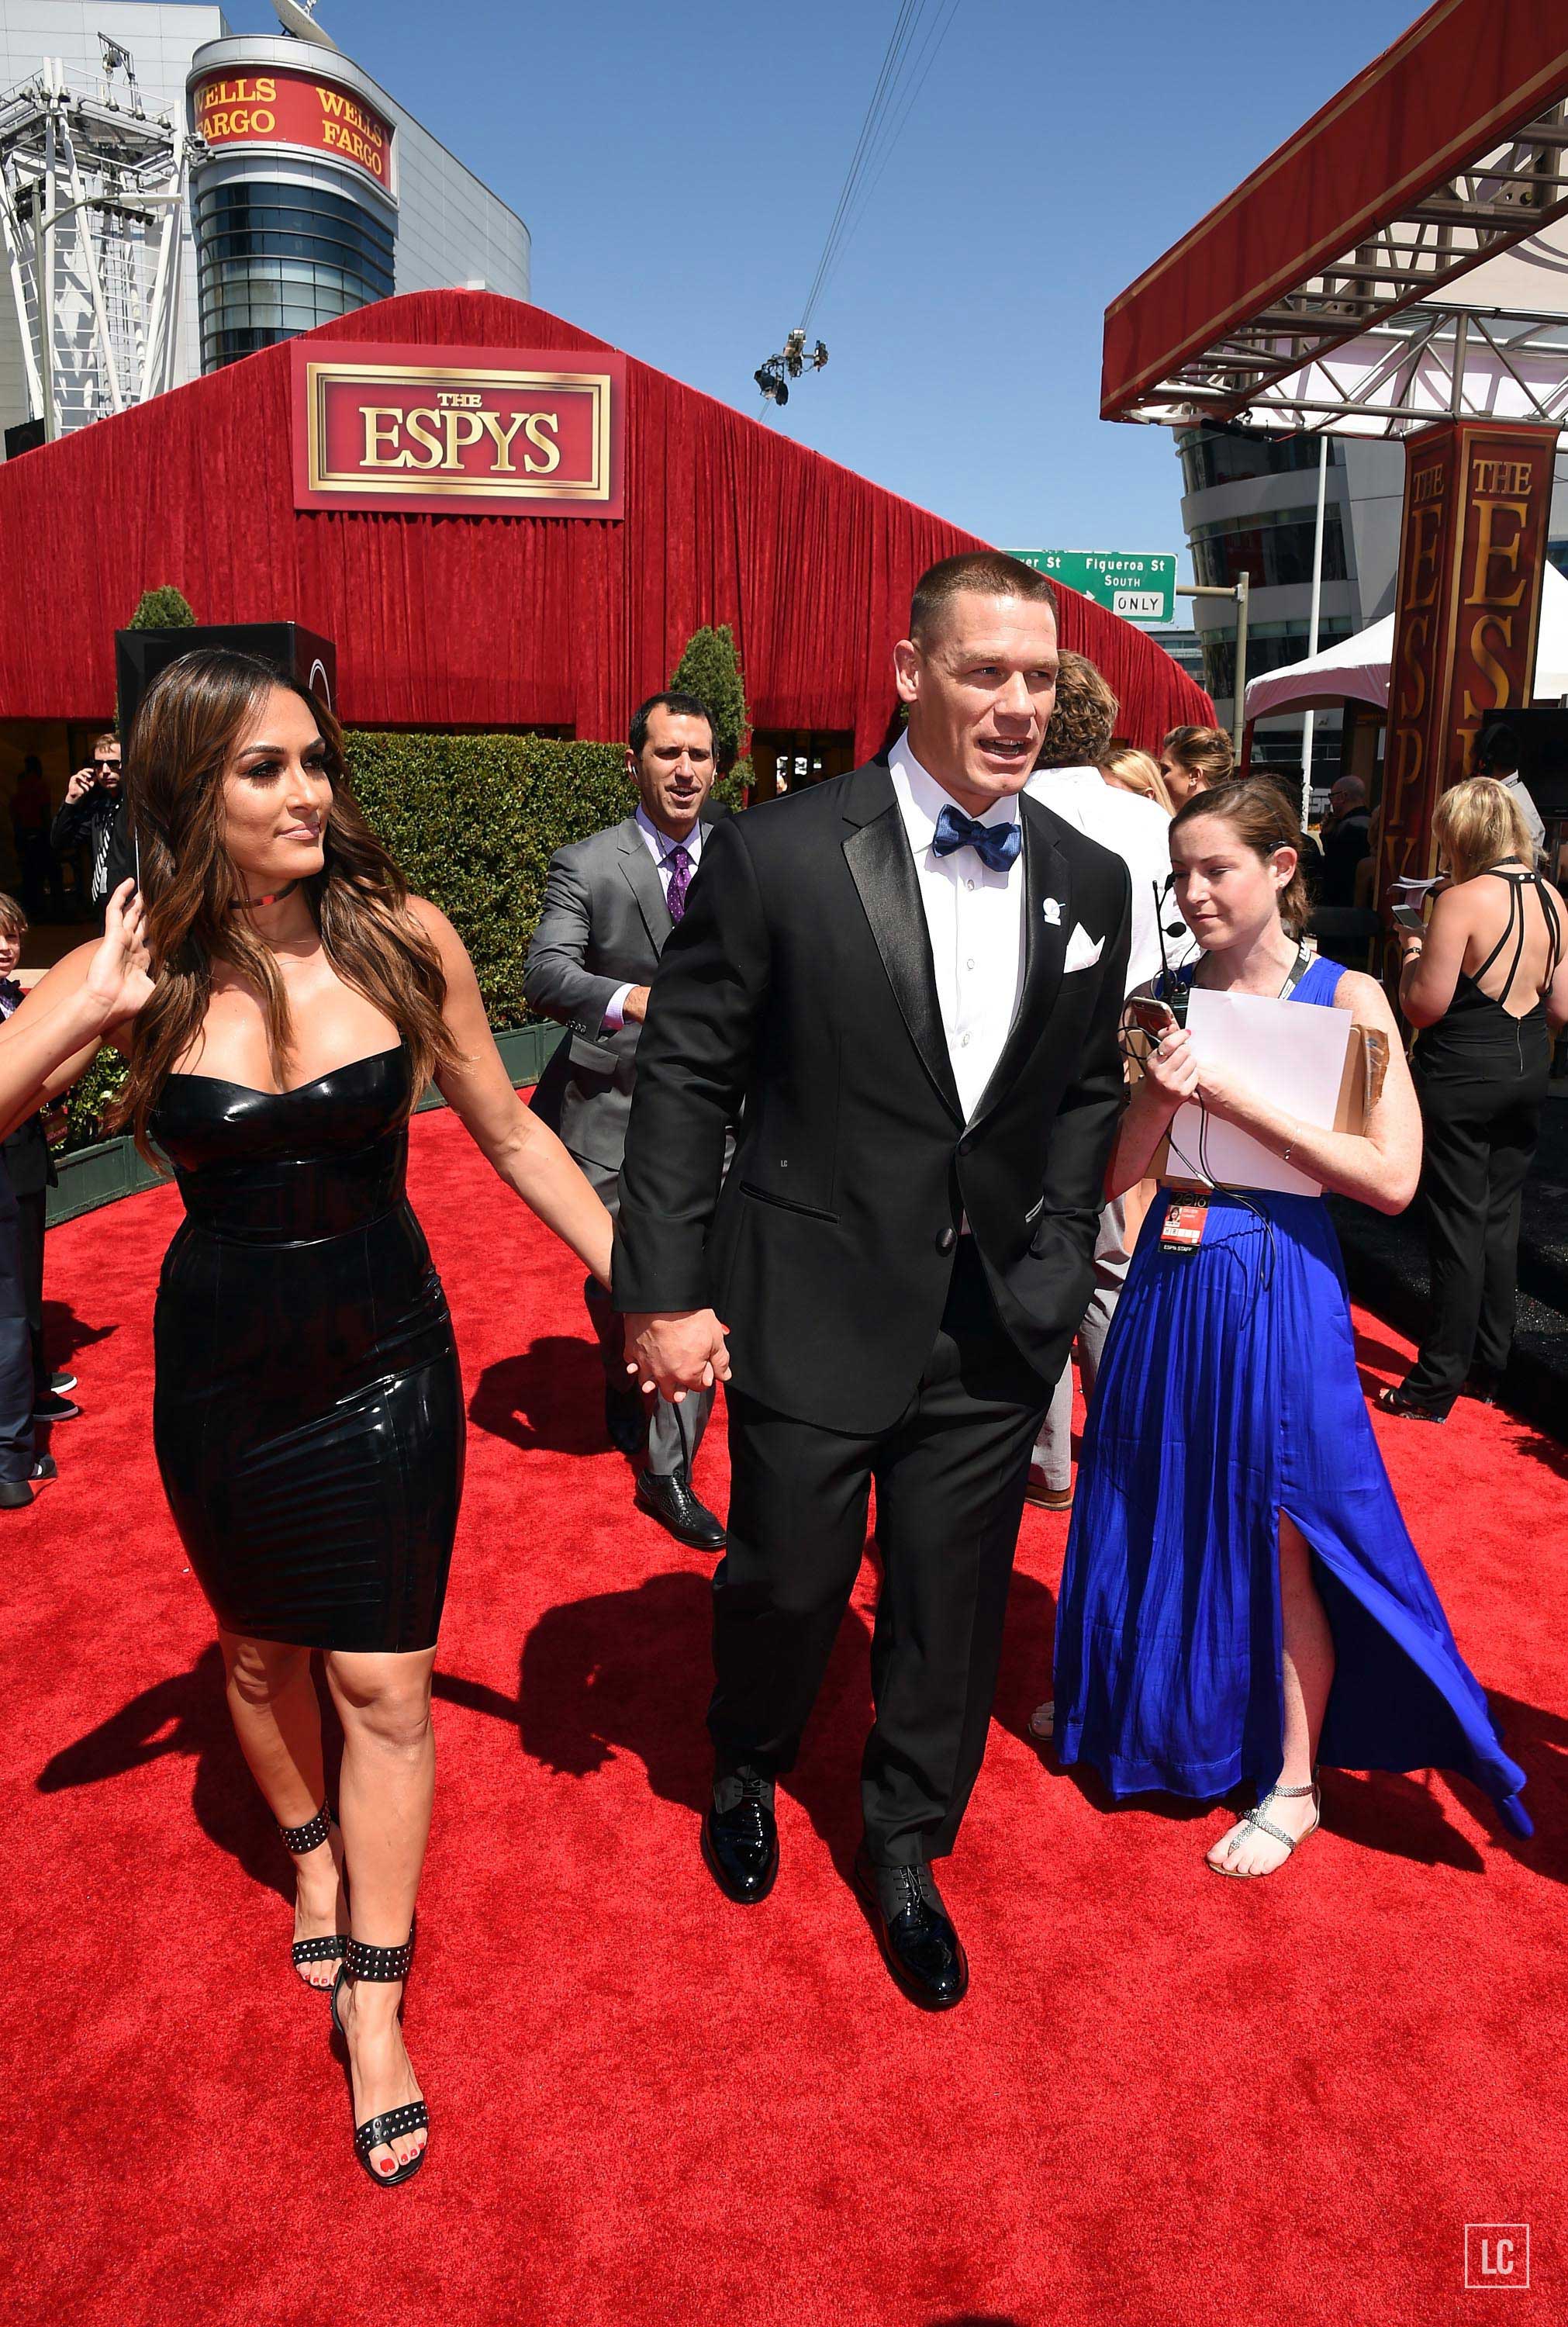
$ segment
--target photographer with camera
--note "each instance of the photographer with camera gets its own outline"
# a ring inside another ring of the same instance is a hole
[[[135,876],[134,849],[126,825],[121,781],[121,747],[117,737],[107,732],[94,738],[92,762],[72,774],[50,835],[52,849],[62,856],[82,850],[87,871],[79,893],[100,918],[107,898],[123,879]]]

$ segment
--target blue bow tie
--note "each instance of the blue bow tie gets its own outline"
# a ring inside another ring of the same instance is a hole
[[[990,869],[1003,873],[1016,861],[1022,847],[1022,829],[1016,818],[1004,824],[985,825],[949,803],[942,808],[937,824],[932,846],[935,855],[944,857],[965,846],[972,846]]]

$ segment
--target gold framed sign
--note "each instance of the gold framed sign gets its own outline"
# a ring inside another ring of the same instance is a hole
[[[611,352],[385,346],[303,338],[292,343],[295,507],[302,509],[360,509],[384,512],[621,519],[626,360]]]

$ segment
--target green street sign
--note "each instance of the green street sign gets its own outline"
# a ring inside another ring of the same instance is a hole
[[[1136,623],[1170,623],[1174,620],[1177,558],[1173,556],[1013,549],[1007,554],[1078,591],[1109,611]]]

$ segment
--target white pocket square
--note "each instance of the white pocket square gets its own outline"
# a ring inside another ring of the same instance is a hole
[[[1091,939],[1081,924],[1075,924],[1069,940],[1063,960],[1063,975],[1070,974],[1091,967],[1097,963],[1103,951],[1104,939]]]

